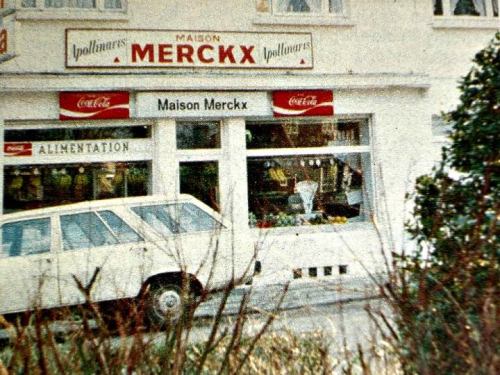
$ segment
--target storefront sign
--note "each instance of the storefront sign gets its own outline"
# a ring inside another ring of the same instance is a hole
[[[19,143],[15,142],[17,143],[4,143],[4,155],[8,157],[17,156],[32,156],[32,143]]]
[[[0,63],[7,61],[15,57],[14,44],[15,16],[13,10],[5,8],[0,8]]]
[[[308,90],[306,91],[281,91],[273,92],[273,109],[274,117],[305,116],[332,116],[334,112],[333,101],[333,92],[328,90]]]
[[[61,92],[59,97],[60,101],[60,120],[78,120],[101,119],[120,119],[129,118],[129,92]]]
[[[247,69],[266,68],[311,69],[313,65],[311,33],[255,33],[233,32],[149,30],[103,29],[66,29],[66,67],[71,68],[83,67],[104,68],[140,67],[145,68],[155,67],[170,68],[196,67],[219,68],[240,68]]]
[[[78,158],[82,161],[91,156],[96,156],[105,158],[118,156],[124,160],[129,159],[134,159],[138,160],[150,158],[152,148],[151,139],[105,139],[107,140],[69,141],[39,142],[28,142],[22,143],[8,142],[4,143],[4,155],[11,157],[18,157],[23,160],[32,158],[38,161],[49,160],[54,162]]]
[[[222,92],[218,93],[214,92],[143,92],[136,95],[137,116],[143,118],[172,117],[233,117],[256,116],[271,116],[271,111],[267,93],[263,92]]]

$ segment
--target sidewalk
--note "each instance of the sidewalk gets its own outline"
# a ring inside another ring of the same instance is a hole
[[[368,277],[335,277],[337,278],[313,279],[299,279],[290,281],[288,290],[281,305],[282,310],[292,309],[307,306],[329,304],[378,297],[378,288]],[[252,285],[246,285],[238,287],[230,294],[223,312],[226,315],[237,314],[244,295],[249,294],[248,309],[258,311],[269,311],[274,310],[283,294],[286,283],[281,282],[273,284],[256,276]],[[199,306],[194,315],[200,317],[215,316],[224,295],[221,291]]]

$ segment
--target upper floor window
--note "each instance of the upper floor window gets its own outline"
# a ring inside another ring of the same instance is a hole
[[[308,13],[313,14],[343,14],[343,0],[257,0],[257,11],[262,12],[268,12],[270,11],[274,14],[278,15],[299,13],[300,14]]]
[[[70,18],[80,19],[84,17],[89,18],[108,18],[110,14],[113,17],[122,17],[126,11],[126,0],[17,0],[20,18],[57,18],[61,17],[65,19]]]
[[[349,0],[256,0],[256,4],[257,18],[254,23],[266,24],[270,23],[283,24],[328,24],[351,25],[348,19],[348,6]]]
[[[31,0],[22,0],[20,5],[24,8],[85,8],[94,9],[98,7],[98,3],[102,3],[102,7],[105,9],[122,9],[123,7],[122,0],[104,0],[104,2],[97,0]]]
[[[466,16],[489,17],[498,17],[498,10],[499,0],[433,0],[434,15],[439,16]]]

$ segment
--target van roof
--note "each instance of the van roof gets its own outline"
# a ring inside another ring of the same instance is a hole
[[[27,210],[1,215],[2,222],[4,220],[19,219],[33,216],[46,215],[68,211],[76,211],[84,209],[91,210],[109,207],[123,206],[133,204],[158,202],[171,203],[194,202],[199,202],[197,199],[190,195],[186,194],[179,194],[176,199],[168,199],[164,196],[160,195],[140,196],[135,197],[117,198],[80,202],[56,206],[34,209]]]

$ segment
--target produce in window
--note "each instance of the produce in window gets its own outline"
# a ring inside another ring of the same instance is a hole
[[[79,200],[84,200],[85,198],[86,193],[90,182],[88,176],[84,173],[84,169],[85,168],[81,167],[79,169],[79,173],[75,176],[74,181],[74,194],[76,199]]]

